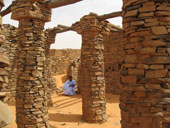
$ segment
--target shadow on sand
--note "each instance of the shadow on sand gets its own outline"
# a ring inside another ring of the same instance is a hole
[[[54,105],[56,109],[60,109],[71,106],[72,105],[76,104],[80,102],[82,102],[81,97],[82,96],[75,94],[77,95],[71,96],[58,95],[58,99],[54,101],[56,102],[53,102],[53,106]],[[64,97],[61,99],[59,98]]]
[[[82,115],[78,114],[65,114],[58,113],[54,114],[49,114],[50,121],[59,122],[73,122],[71,123],[76,122],[80,122],[82,119]]]

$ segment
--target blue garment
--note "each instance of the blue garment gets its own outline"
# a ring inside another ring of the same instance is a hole
[[[70,95],[71,96],[75,94],[76,90],[76,82],[73,80],[72,81],[68,80],[67,80],[63,86],[62,88],[63,88],[65,96],[66,95]],[[73,84],[74,84],[75,86],[71,87],[73,86],[69,86]]]

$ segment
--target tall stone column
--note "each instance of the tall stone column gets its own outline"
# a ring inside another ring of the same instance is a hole
[[[18,38],[18,47],[17,70],[17,75],[16,100],[16,122],[18,128],[49,128],[48,121],[47,97],[47,85],[45,81],[45,67],[44,69],[46,59],[45,52],[45,39],[43,29],[44,31],[44,26],[45,22],[50,21],[51,9],[46,8],[45,1],[47,0],[30,0],[32,1],[24,0],[16,0],[15,3],[16,6],[12,8],[12,19],[19,21]]]
[[[81,70],[81,78],[80,82],[82,98],[83,119],[86,121],[91,122],[105,122],[106,120],[106,111],[105,90],[104,69],[104,57],[103,34],[102,32],[104,27],[104,22],[99,22],[96,17],[98,16],[94,14],[90,14],[92,15],[85,16],[82,18],[79,24],[81,26],[77,27],[77,32],[81,34],[82,36],[82,41],[81,58],[81,62],[80,66]]]
[[[169,117],[170,109],[170,100],[169,96],[170,82],[170,71],[169,73],[170,65],[170,47],[169,43],[170,39],[170,20],[169,9],[170,3],[166,0],[159,0],[155,1],[151,0],[123,0],[123,41],[125,42],[125,46],[126,56],[124,60],[124,64],[122,68],[122,81],[123,85],[121,89],[120,100],[120,104],[122,120],[121,123],[123,128],[170,128],[170,122]]]

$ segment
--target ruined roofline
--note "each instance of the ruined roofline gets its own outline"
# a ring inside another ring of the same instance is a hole
[[[57,34],[57,33],[67,32],[67,31],[75,31],[75,28],[73,24],[70,28],[69,26],[61,25],[60,24],[56,27],[53,28],[51,31],[53,31],[54,33]],[[122,31],[122,28],[118,26],[115,25],[110,23],[107,24],[112,27],[111,28],[113,28],[113,29],[111,29],[111,31]],[[113,29],[115,29],[113,30]]]
[[[81,1],[83,0],[52,0],[47,2],[47,7],[50,8],[55,8],[65,6],[67,5],[76,3]],[[100,20],[100,21],[108,19],[122,16],[122,11],[116,11],[118,12],[114,12],[107,14],[102,15],[97,18]],[[8,6],[5,10],[1,11],[0,14],[2,17],[10,13],[11,13],[12,9],[13,5],[14,7],[14,2],[12,2],[12,4]]]
[[[52,28],[54,29],[49,29],[51,33],[52,32],[54,34],[61,33],[69,31],[75,31],[75,26],[73,25],[79,22],[77,22],[73,24],[72,25],[71,27],[63,25],[60,25],[60,24],[56,27]],[[96,17],[100,20],[105,20],[110,18],[119,17],[117,16],[122,16],[122,11],[117,11],[119,12],[115,12],[108,14],[106,14],[99,16]],[[122,31],[122,28],[113,24],[109,23],[109,24],[113,29],[110,30],[112,31]]]
[[[122,11],[116,11],[118,12],[114,12],[107,14],[103,14],[105,15],[98,16],[98,18],[100,21],[112,18],[119,17],[121,16],[122,18]]]

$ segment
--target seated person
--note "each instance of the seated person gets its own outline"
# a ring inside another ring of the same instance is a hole
[[[75,94],[76,90],[76,84],[75,80],[72,80],[72,76],[67,77],[69,78],[65,83],[62,88],[64,90],[64,94],[67,95],[71,96]]]

